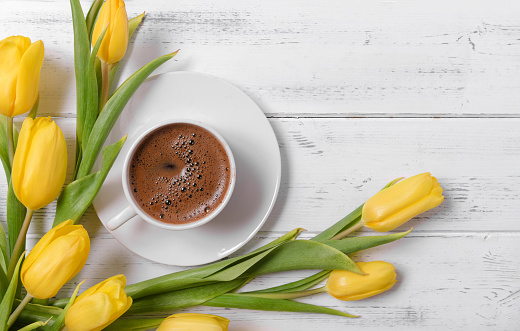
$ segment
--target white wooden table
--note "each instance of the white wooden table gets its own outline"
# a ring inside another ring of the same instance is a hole
[[[256,101],[270,120],[279,142],[283,169],[280,194],[270,218],[252,242],[239,251],[240,255],[296,227],[307,228],[306,238],[318,233],[368,198],[390,179],[431,170],[446,191],[444,204],[410,222],[415,231],[401,241],[363,252],[356,257],[361,260],[383,259],[393,263],[398,271],[398,284],[385,294],[358,302],[342,302],[323,294],[301,300],[361,315],[357,320],[314,314],[283,313],[197,307],[188,311],[214,313],[231,319],[230,330],[423,330],[520,330],[520,322],[520,84],[520,2],[512,0],[498,2],[473,0],[409,1],[314,1],[164,0],[148,1],[128,0],[126,5],[130,18],[146,10],[146,17],[132,42],[121,79],[155,57],[181,48],[179,55],[156,72],[187,70],[216,75],[236,85]],[[40,114],[53,116],[69,138],[69,154],[74,156],[75,104],[72,25],[68,1],[0,1],[0,38],[20,34],[44,41],[46,53],[41,76]],[[88,286],[117,273],[124,273],[131,283],[182,269],[150,262],[126,250],[103,227],[91,208],[82,221],[92,237],[92,252],[86,267],[74,280],[87,278]],[[30,229],[29,247],[50,228],[54,205],[37,212]],[[297,279],[309,273],[293,272],[260,277],[250,288],[273,286]],[[6,183],[2,181],[0,218],[4,223]]]

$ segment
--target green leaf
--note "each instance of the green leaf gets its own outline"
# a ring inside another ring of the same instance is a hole
[[[0,268],[4,270],[6,273],[9,263],[9,261],[8,246],[6,234],[2,225],[0,223]]]
[[[19,271],[21,263],[24,257],[23,253],[19,259],[16,265],[15,271],[8,288],[4,295],[0,304],[0,326],[2,330],[7,330],[8,321],[11,313],[16,291],[17,290],[19,275]]]
[[[135,17],[130,19],[128,22],[129,36],[128,40],[130,41],[135,31],[142,21],[143,17],[144,19],[145,12],[143,12],[143,13]],[[111,91],[114,80],[120,66],[121,61],[120,61],[115,64],[112,67],[109,73],[109,91]]]
[[[91,203],[99,191],[106,177],[117,157],[123,145],[126,140],[126,136],[117,142],[106,147],[103,152],[103,157],[101,170],[86,177],[76,180],[65,187],[58,198],[55,217],[53,227],[69,219],[77,223],[80,218]]]
[[[402,238],[411,232],[411,228],[409,231],[380,236],[349,237],[344,239],[338,240],[327,240],[322,242],[327,245],[328,245],[337,249],[345,254],[350,254],[359,251],[378,246],[392,242]]]
[[[228,267],[213,274],[209,275],[205,278],[206,280],[210,279],[213,281],[230,281],[239,277],[257,263],[264,259],[270,253],[277,248],[276,246],[259,253],[238,264],[232,265]]]
[[[18,200],[13,190],[11,181],[8,188],[7,201],[7,223],[8,227],[9,249],[9,255],[13,254],[13,250],[22,227],[25,217],[26,213],[26,209],[24,205]],[[22,250],[24,249],[22,246]]]
[[[274,247],[264,247],[263,251],[253,253],[237,258],[226,261],[222,261],[208,266],[183,271],[167,275],[129,286],[125,289],[126,293],[135,299],[163,292],[203,285],[239,278],[246,279],[263,274],[282,271],[306,269],[336,269],[349,270],[357,273],[361,272],[357,266],[349,257],[332,247],[316,242],[306,240],[285,241]]]
[[[18,317],[16,321],[15,325],[20,323],[24,325],[30,324],[36,322],[41,322],[43,323],[48,322],[46,325],[41,327],[42,330],[49,330],[54,324],[54,319],[64,310],[58,307],[39,305],[41,304],[34,304],[35,299],[33,299],[31,303],[28,303]],[[21,300],[15,299],[15,305],[20,304]]]
[[[257,310],[268,311],[277,311],[300,312],[326,314],[354,318],[359,316],[352,315],[336,310],[324,307],[308,304],[290,300],[282,299],[263,298],[253,297],[241,294],[224,294],[201,304],[205,306],[218,307],[233,308]]]
[[[248,254],[254,254],[260,252],[261,252],[272,247],[278,246],[283,243],[295,240],[299,235],[301,232],[306,231],[305,229],[301,228],[296,228],[271,242],[255,250]]]
[[[85,19],[86,25],[87,33],[89,37],[89,43],[91,42],[94,25],[100,9],[103,3],[103,0],[95,0],[91,5],[91,6],[87,14]]]
[[[8,245],[6,235],[2,225],[0,223],[0,301],[2,300],[3,296],[6,291],[8,287],[9,283],[7,276],[7,272],[9,264],[8,249]]]
[[[75,163],[74,170],[72,179],[73,181],[76,180],[77,172],[79,170],[79,166],[82,158],[82,148],[79,143],[77,139],[76,140],[76,144]]]
[[[82,178],[89,174],[100,151],[107,137],[122,111],[131,97],[148,76],[157,68],[162,64],[175,56],[176,52],[159,57],[152,61],[140,69],[127,79],[114,93],[108,101],[98,117],[90,134],[86,149],[83,153],[83,158],[79,169],[77,178]]]
[[[239,293],[245,295],[249,294],[262,293],[287,293],[304,291],[309,289],[327,279],[331,271],[329,270],[325,270],[300,280],[279,286],[255,291]]]
[[[25,306],[24,311],[28,311],[42,313],[50,315],[58,316],[63,310],[64,309],[52,306],[48,306],[34,303],[36,299],[35,297],[32,301]],[[20,299],[15,299],[15,304],[18,305],[21,301]]]
[[[37,98],[27,117],[34,119],[36,118],[37,112],[39,107],[40,95],[38,94]]]
[[[98,105],[100,105],[102,101],[101,102],[102,96],[102,78],[101,65],[101,61],[96,56],[95,65],[95,72],[97,81],[98,91]],[[98,112],[99,114],[99,110],[98,108]]]
[[[84,280],[77,285],[68,303],[58,316],[54,319],[54,323],[50,329],[50,331],[58,331],[63,327],[64,323],[65,316],[67,311],[74,302],[75,300],[80,287],[85,281],[86,280]]]
[[[145,313],[165,311],[200,305],[207,301],[241,286],[245,282],[244,278],[231,281],[214,283],[216,284],[205,285],[169,292],[148,296],[134,301],[131,307],[126,313],[127,315]]]
[[[76,104],[77,112],[76,116],[77,120],[76,128],[78,145],[83,146],[83,142],[84,135],[83,130],[85,118],[87,111],[87,106],[89,103],[89,84],[88,80],[90,77],[89,70],[90,44],[85,19],[79,0],[70,0],[72,15],[74,35],[74,55],[76,86]]]
[[[286,242],[293,240],[300,234],[303,229],[297,228],[269,243],[259,248],[248,254],[225,260],[220,261],[209,265],[173,273],[151,279],[127,286],[124,291],[135,300],[145,296],[187,288],[199,285],[214,283],[216,281],[205,278],[209,276],[214,275],[218,272],[241,263],[262,253]]]
[[[205,278],[217,281],[221,281],[234,279],[238,277],[254,277],[263,274],[284,271],[310,269],[320,269],[331,270],[336,269],[347,270],[358,273],[362,272],[357,266],[349,257],[337,250],[329,246],[319,243],[306,240],[295,240],[270,249],[259,256],[242,263],[214,274]]]
[[[330,227],[311,239],[309,240],[321,242],[321,241],[330,239],[339,233],[347,229],[351,226],[355,224],[361,217],[363,205],[361,205],[352,212]]]
[[[87,98],[86,112],[83,121],[82,145],[80,151],[85,150],[90,134],[98,116],[99,111],[98,80],[97,82],[95,63],[96,65],[97,54],[104,37],[105,37],[108,26],[108,24],[103,30],[98,39],[90,55],[88,71],[88,77],[86,77],[88,97]]]
[[[357,273],[361,273],[361,271],[351,259],[340,251],[330,246],[321,243],[308,240],[295,240],[281,245],[263,260],[244,273],[243,276],[248,277],[253,277],[264,274],[283,271],[308,269],[327,270],[334,270],[338,269],[351,271]]]
[[[164,318],[153,318],[137,319],[134,318],[130,319],[119,319],[115,321],[107,327],[102,330],[107,331],[119,331],[123,330],[130,331],[143,331],[152,329],[156,329],[164,320]]]
[[[7,140],[7,119],[4,115],[0,115],[0,159],[3,165],[7,181],[8,182],[10,181],[11,171],[11,167],[9,159],[8,147]]]
[[[36,322],[42,322],[44,323],[50,319],[51,319],[48,323],[48,324],[40,328],[43,330],[48,330],[53,324],[52,318],[55,318],[55,316],[50,314],[34,311],[28,310],[26,307],[20,314],[17,319],[14,325],[21,323],[24,325],[30,324]]]

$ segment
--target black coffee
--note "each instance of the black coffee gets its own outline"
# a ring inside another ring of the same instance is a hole
[[[185,123],[174,123],[162,127],[152,132],[142,140],[132,156],[129,167],[129,186],[136,202],[146,214],[157,220],[167,223],[182,224],[198,220],[206,216],[217,208],[222,202],[230,184],[231,176],[229,159],[224,148],[217,138],[207,130],[196,125]]]

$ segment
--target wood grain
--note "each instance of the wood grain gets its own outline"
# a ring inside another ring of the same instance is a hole
[[[177,57],[157,71],[188,70],[212,74],[225,79],[240,87],[258,103],[268,116],[376,117],[395,116],[406,117],[443,116],[454,117],[483,116],[518,117],[520,62],[519,22],[520,4],[515,0],[502,1],[499,10],[494,2],[480,1],[400,1],[343,1],[313,2],[302,0],[279,1],[268,0],[252,4],[235,0],[214,2],[209,0],[179,1],[160,0],[144,2],[128,0],[129,17],[146,11],[146,17],[129,51],[132,59],[121,74],[123,78],[157,56],[181,49]],[[1,1],[0,30],[3,35],[21,34],[43,40],[46,46],[46,55],[42,73],[42,114],[74,117],[73,64],[72,29],[68,1],[17,1]]]
[[[520,263],[517,257],[520,246],[520,115],[520,2],[516,1],[384,1],[348,1],[266,0],[259,2],[232,0],[161,0],[149,1],[127,0],[126,5],[130,18],[146,10],[146,18],[131,42],[119,80],[123,80],[153,58],[180,48],[180,54],[155,72],[187,70],[212,74],[235,84],[256,102],[269,118],[279,142],[282,159],[282,181],[279,196],[270,218],[253,240],[235,254],[245,253],[298,226],[308,229],[301,237],[309,238],[344,216],[396,177],[431,171],[443,186],[446,199],[441,206],[410,221],[395,231],[414,227],[412,234],[399,242],[361,252],[355,258],[364,261],[382,259],[393,263],[398,271],[398,284],[386,294],[358,302],[341,302],[323,294],[301,300],[361,315],[357,320],[311,314],[280,313],[197,307],[188,311],[219,314],[232,320],[230,331],[305,330],[389,330],[520,330]],[[67,139],[70,161],[74,155],[75,111],[72,29],[69,4],[67,0],[0,0],[0,38],[20,34],[44,41],[46,54],[41,75],[40,115],[55,117]],[[64,296],[82,279],[89,278],[84,288],[114,274],[125,273],[130,283],[184,269],[152,263],[128,251],[107,232],[90,207],[82,220],[92,239],[92,251],[85,269],[61,291]],[[51,226],[55,203],[37,212],[29,230],[29,249]],[[310,272],[289,272],[260,277],[248,286],[252,289],[271,287],[303,277]],[[0,175],[0,221],[5,225],[6,180]],[[358,235],[372,235],[371,231],[363,230]],[[91,2],[81,2],[85,11]]]

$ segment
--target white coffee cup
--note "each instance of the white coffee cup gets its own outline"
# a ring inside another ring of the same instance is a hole
[[[200,122],[186,119],[175,119],[162,122],[154,125],[144,132],[139,137],[133,144],[125,158],[122,174],[122,179],[123,189],[129,205],[106,223],[106,227],[111,231],[113,231],[134,217],[138,215],[147,222],[157,227],[169,230],[185,230],[194,228],[203,225],[216,217],[224,208],[230,199],[233,191],[236,179],[236,167],[233,155],[229,146],[221,135],[216,131],[210,127]],[[176,224],[162,222],[152,217],[141,209],[130,190],[129,169],[134,153],[144,139],[154,131],[168,125],[177,123],[182,124],[182,123],[196,125],[210,132],[218,141],[223,147],[229,160],[230,181],[224,197],[222,201],[212,212],[201,218],[190,223]]]

